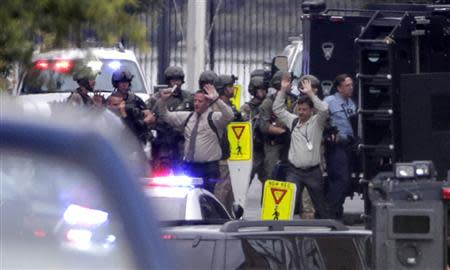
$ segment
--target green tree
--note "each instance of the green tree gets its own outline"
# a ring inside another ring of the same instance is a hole
[[[0,9],[0,75],[6,76],[13,63],[25,64],[29,61],[35,44],[40,43],[41,48],[46,49],[61,48],[71,46],[80,47],[83,41],[86,32],[95,33],[96,40],[107,44],[113,44],[124,38],[137,47],[145,49],[147,45],[145,25],[139,21],[138,14],[157,5],[158,0],[3,0]]]

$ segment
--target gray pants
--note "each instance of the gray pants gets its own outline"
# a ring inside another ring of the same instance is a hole
[[[299,168],[297,168],[290,164],[287,173],[287,181],[297,184],[297,189],[299,189],[301,184],[305,186],[309,193],[316,212],[315,211],[316,218],[325,219],[330,218],[330,211],[329,207],[328,202],[325,196],[325,184],[320,167],[319,166],[309,169],[304,170]]]

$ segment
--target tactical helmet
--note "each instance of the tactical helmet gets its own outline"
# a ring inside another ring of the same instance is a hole
[[[319,90],[320,88],[320,82],[318,78],[313,75],[303,75],[298,82],[299,86],[301,86],[301,82],[306,79],[310,81],[311,83],[311,87]]]
[[[253,70],[250,75],[250,78],[256,77],[260,77],[264,79],[268,85],[271,79],[271,74],[270,70],[264,69],[255,69],[257,70]]]
[[[282,78],[288,74],[290,74],[290,72],[286,71],[277,71],[273,76],[271,82],[271,86],[276,89],[279,90],[281,89],[281,84]]]
[[[94,72],[91,68],[86,66],[84,66],[77,68],[73,73],[73,80],[78,82],[79,81],[84,79],[89,80],[95,80],[99,72]]]
[[[169,66],[164,72],[165,79],[165,83],[168,84],[170,80],[179,79],[183,81],[184,83],[184,79],[185,75],[183,69],[177,66]]]
[[[203,89],[204,85],[207,84],[211,84],[215,85],[215,83],[218,78],[217,74],[213,71],[206,71],[202,72],[199,78],[199,88],[202,89]]]
[[[259,89],[263,89],[267,90],[269,85],[268,86],[268,82],[262,77],[258,76],[251,78],[248,86],[248,90],[251,95],[254,96],[256,95],[256,91]]]
[[[126,69],[119,69],[113,72],[111,80],[113,87],[117,88],[119,82],[129,82],[131,85],[131,82],[134,76]]]
[[[216,90],[218,91],[219,95],[223,95],[225,87],[229,86],[233,86],[238,78],[236,76],[232,75],[219,75],[215,83]]]
[[[83,65],[76,68],[75,69],[73,73],[73,80],[75,81],[81,86],[85,88],[89,91],[93,91],[93,90],[90,83],[89,84],[89,80],[95,80],[97,76],[100,72],[99,71],[95,72],[89,67]]]

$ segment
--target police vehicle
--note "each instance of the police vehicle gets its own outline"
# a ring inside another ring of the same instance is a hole
[[[151,198],[151,202],[158,214],[158,218],[162,221],[173,220],[231,220],[232,218],[221,202],[210,192],[199,187],[203,184],[202,178],[193,178],[182,175],[176,176],[171,174],[170,176],[156,177],[143,179],[143,185],[146,195]]]
[[[86,66],[98,74],[96,81],[95,90],[99,90],[105,95],[113,91],[113,86],[111,82],[112,73],[119,68],[125,68],[133,74],[133,78],[131,90],[137,94],[142,100],[147,100],[151,92],[144,79],[144,75],[133,52],[120,46],[111,48],[109,47],[94,47],[52,50],[47,52],[35,54],[32,58],[32,65],[25,73],[22,77],[17,87],[13,92],[14,95],[20,95],[20,99],[29,100],[42,101],[43,112],[46,110],[45,103],[59,101],[64,101],[69,96],[70,92],[75,90],[78,86],[77,82],[72,79],[75,71],[81,66]]]
[[[283,221],[231,221],[221,224],[192,225],[188,222],[168,223],[169,227],[163,229],[162,237],[174,253],[179,256],[182,263],[180,269],[309,269],[369,269],[370,259],[366,254],[370,254],[371,232],[366,230],[350,230],[339,222],[332,220],[305,220]]]
[[[79,111],[69,115],[60,113],[51,118],[41,117],[35,112],[27,112],[23,105],[15,103],[12,98],[1,96],[0,103],[2,110],[0,121],[0,152],[2,162],[0,168],[1,187],[0,198],[0,248],[0,269],[149,269],[153,268],[170,269],[169,263],[174,259],[173,254],[169,257],[160,239],[159,229],[148,203],[140,187],[130,164],[124,158],[123,154],[130,151],[120,148],[134,145],[139,150],[138,143],[131,137],[117,136],[111,124],[109,130],[101,129],[95,119],[88,113],[84,114]],[[118,143],[119,138],[125,139],[128,144]],[[133,155],[135,161],[131,164],[138,164],[138,155]]]

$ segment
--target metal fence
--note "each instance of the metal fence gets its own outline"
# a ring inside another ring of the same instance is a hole
[[[301,5],[302,1],[296,0],[209,0],[205,41],[207,45],[207,58],[208,65],[204,68],[213,70],[219,74],[233,74],[239,76],[239,83],[246,88],[249,78],[249,73],[256,68],[262,68],[265,61],[270,61],[272,57],[281,52],[288,43],[289,37],[300,35],[302,30],[300,18],[302,14]],[[139,61],[145,72],[148,85],[153,86],[162,80],[162,71],[169,65],[178,65],[185,68],[186,58],[187,0],[167,0],[151,11],[141,17],[147,26],[150,51],[144,52],[135,51]],[[327,8],[361,8],[364,0],[350,1],[327,0]]]

